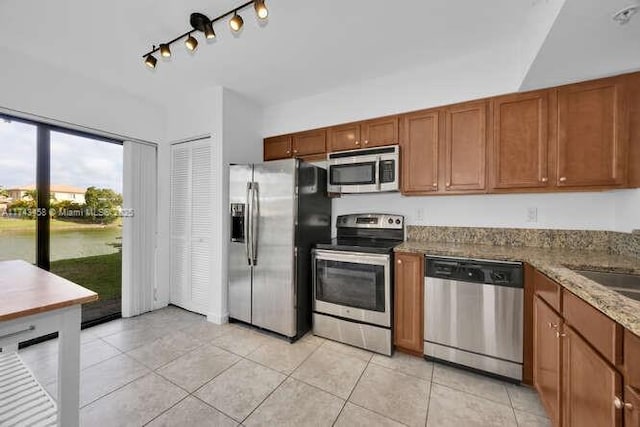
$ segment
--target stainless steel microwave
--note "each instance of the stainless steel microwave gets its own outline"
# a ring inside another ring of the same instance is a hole
[[[328,182],[327,191],[331,193],[366,193],[399,191],[399,145],[375,148],[354,150],[334,153],[330,153],[327,158],[327,176]]]

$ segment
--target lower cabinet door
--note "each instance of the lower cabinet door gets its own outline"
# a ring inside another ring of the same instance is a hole
[[[533,381],[553,426],[559,426],[561,419],[560,390],[561,368],[561,352],[559,331],[562,326],[562,320],[558,314],[538,296],[534,296],[533,321],[534,325],[533,332],[534,347],[533,368]]]
[[[622,376],[585,341],[570,327],[566,327],[564,333],[562,346],[563,356],[563,385],[564,427],[617,427],[622,426],[622,410],[616,407],[615,399],[622,395]]]
[[[393,328],[394,342],[396,348],[419,356],[423,354],[423,342],[424,338],[423,325],[424,264],[424,256],[418,254],[396,253],[395,258],[394,324]]]
[[[625,427],[640,427],[640,390],[635,389],[629,386],[625,387],[623,406],[624,416],[624,423]]]

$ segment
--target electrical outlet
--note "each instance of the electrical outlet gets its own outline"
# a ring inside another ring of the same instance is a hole
[[[534,223],[538,221],[538,212],[536,207],[531,207],[527,208],[526,222],[532,222]]]
[[[425,217],[424,208],[417,208],[416,213],[416,217],[417,221],[421,222],[424,221],[424,215]]]

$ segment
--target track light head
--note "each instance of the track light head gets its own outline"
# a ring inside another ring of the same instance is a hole
[[[257,17],[260,19],[266,19],[268,16],[268,10],[265,3],[265,0],[255,0],[254,3],[254,8],[256,12]]]
[[[166,58],[171,57],[171,52],[170,48],[168,44],[160,44],[160,52],[161,56]]]
[[[187,49],[191,51],[195,51],[198,45],[198,42],[196,38],[194,38],[190,33],[188,37],[185,41],[185,45]]]
[[[230,29],[234,32],[236,32],[240,31],[243,25],[243,20],[241,16],[237,14],[237,11],[234,11],[234,15],[229,21],[229,25]]]
[[[211,39],[215,39],[216,35],[211,22],[210,22],[206,24],[205,23],[204,30],[205,38],[211,40]]]
[[[150,54],[148,55],[147,55],[144,62],[149,68],[153,69],[155,68],[157,63],[157,59],[151,54]]]

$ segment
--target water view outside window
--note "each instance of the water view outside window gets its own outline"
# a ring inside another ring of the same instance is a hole
[[[121,310],[121,251],[122,219],[120,214],[122,203],[123,148],[121,144],[77,135],[43,129],[43,139],[48,138],[50,145],[50,243],[49,257],[51,271],[100,294],[97,302],[83,306],[82,321],[88,322],[118,314]],[[31,263],[36,263],[36,215],[40,214],[36,201],[37,125],[0,119],[0,260],[22,259]]]
[[[35,199],[37,132],[36,126],[18,122],[8,121],[0,118],[0,261],[20,259],[35,263],[36,245]]]
[[[50,256],[52,272],[97,292],[100,298],[97,302],[83,306],[83,322],[91,321],[121,312],[121,272],[122,258],[121,253],[122,219],[120,215],[122,204],[123,145],[53,131],[50,138],[51,162],[51,227]]]

